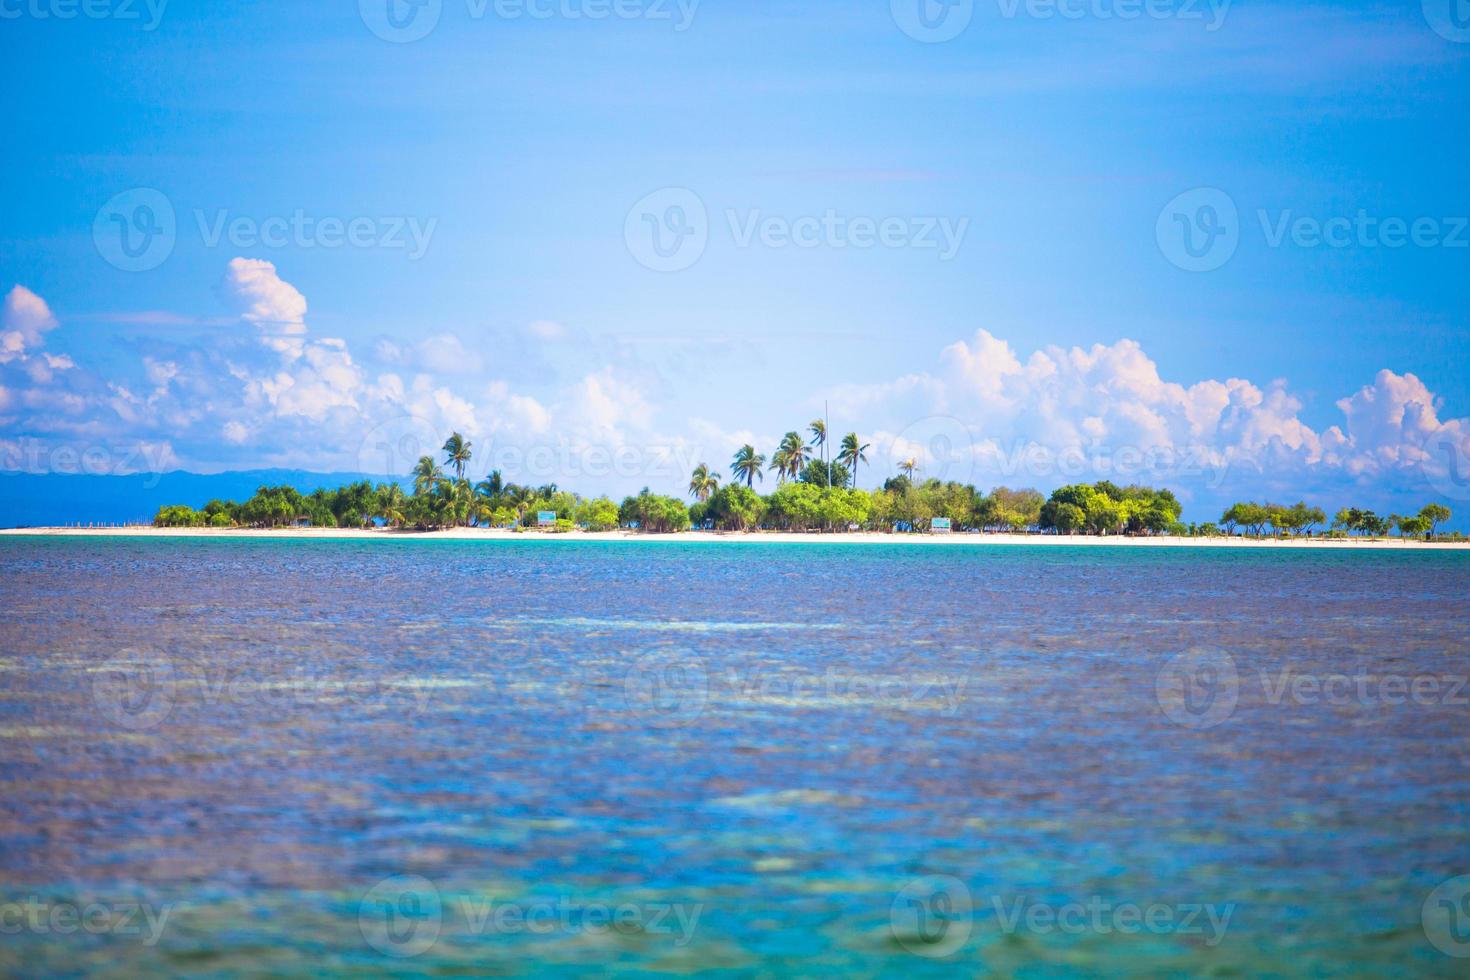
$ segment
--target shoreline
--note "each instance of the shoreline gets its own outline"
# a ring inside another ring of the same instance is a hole
[[[323,528],[162,528],[136,527],[56,527],[0,529],[0,537],[115,537],[399,541],[475,541],[681,543],[887,544],[946,547],[985,545],[1022,546],[1256,548],[1346,550],[1470,550],[1470,541],[1433,543],[1415,539],[1304,538],[1286,539],[1223,537],[1196,538],[1018,534],[893,534],[873,532],[822,533],[689,531],[672,534],[644,534],[628,531],[554,533],[466,527],[424,532],[379,529]]]

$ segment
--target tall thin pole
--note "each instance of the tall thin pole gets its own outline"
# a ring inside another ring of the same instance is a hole
[[[828,489],[831,489],[831,479],[832,473],[830,457],[828,449],[828,445],[831,435],[830,419],[828,402],[824,399],[824,432],[823,445],[824,459],[826,465],[828,480]]]

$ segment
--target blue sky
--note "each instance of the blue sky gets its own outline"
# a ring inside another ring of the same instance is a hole
[[[416,41],[386,41],[388,0],[293,4],[94,1],[87,17],[63,0],[0,0],[0,94],[9,130],[0,195],[0,279],[12,341],[0,370],[0,435],[9,468],[66,469],[66,448],[123,470],[126,445],[147,446],[150,465],[206,471],[276,465],[353,470],[383,439],[461,426],[488,449],[560,447],[524,473],[592,491],[679,487],[679,465],[704,458],[722,467],[742,440],[768,446],[830,403],[833,428],[874,442],[872,481],[899,455],[920,455],[934,474],[1049,487],[1066,481],[1056,465],[1015,464],[1021,448],[1197,452],[1200,464],[1152,474],[1200,502],[1257,484],[1263,494],[1393,506],[1432,496],[1470,500],[1464,481],[1435,467],[1470,454],[1470,386],[1464,372],[1470,302],[1470,184],[1464,179],[1470,102],[1470,15],[1462,0],[1366,4],[1114,0],[792,3],[556,0],[443,0],[418,10],[394,0],[396,22],[433,29]],[[114,215],[135,218],[142,187],[166,200],[177,226],[137,272],[121,268]],[[696,230],[662,272],[647,237],[687,204],[682,218]],[[609,470],[563,462],[592,445],[630,460]],[[360,244],[338,244],[319,222],[357,224]],[[1191,221],[1207,254],[1191,260],[1179,237]],[[1389,248],[1395,219],[1419,239]]]

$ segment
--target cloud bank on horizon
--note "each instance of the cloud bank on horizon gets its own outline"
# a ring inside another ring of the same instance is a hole
[[[412,341],[383,337],[365,356],[309,328],[307,299],[268,260],[231,259],[215,292],[230,314],[205,343],[162,342],[134,345],[132,371],[47,352],[47,336],[64,328],[45,299],[19,283],[6,294],[0,325],[0,447],[7,472],[215,471],[267,467],[401,474],[455,429],[476,443],[476,473],[499,467],[508,479],[596,492],[628,492],[644,485],[676,493],[697,461],[723,469],[734,449],[748,441],[767,451],[781,433],[742,429],[738,406],[707,405],[697,416],[660,401],[656,382],[626,357],[531,392],[514,386],[452,332]],[[931,368],[877,384],[841,384],[790,394],[793,428],[830,407],[835,435],[856,429],[873,448],[859,483],[876,486],[905,458],[917,458],[922,476],[1047,489],[1066,483],[1103,478],[1171,485],[1208,520],[1208,507],[1238,495],[1385,507],[1470,498],[1470,418],[1455,415],[1417,376],[1387,368],[1335,401],[1341,420],[1319,431],[1301,421],[1303,401],[1283,378],[1262,383],[1234,377],[1185,382],[1166,380],[1138,342],[1126,339],[1084,347],[1046,346],[1023,356],[1007,341],[982,329],[941,349]],[[597,347],[578,332],[549,320],[527,325],[522,344]]]

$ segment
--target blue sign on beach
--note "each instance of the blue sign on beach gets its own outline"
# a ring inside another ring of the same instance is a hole
[[[953,530],[950,518],[937,517],[932,519],[931,526],[931,531],[935,533],[949,533]]]
[[[554,526],[556,521],[556,512],[552,511],[542,511],[538,513],[538,526]]]

